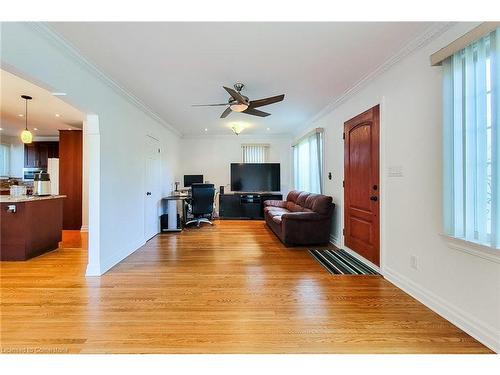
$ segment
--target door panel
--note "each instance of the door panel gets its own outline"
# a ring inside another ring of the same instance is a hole
[[[380,266],[379,223],[379,206],[380,202],[379,191],[379,106],[376,106],[346,122],[344,126],[345,143],[344,148],[344,215],[345,245],[358,253],[375,264]]]
[[[37,150],[35,146],[35,142],[30,144],[26,144],[24,145],[25,155],[25,160],[24,167],[29,168],[33,168],[37,167]]]
[[[146,149],[145,166],[145,180],[144,203],[144,231],[145,239],[148,240],[155,236],[159,231],[159,209],[161,197],[161,175],[161,165],[159,141],[147,135],[145,145]]]

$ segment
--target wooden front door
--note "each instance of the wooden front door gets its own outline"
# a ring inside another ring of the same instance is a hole
[[[345,245],[376,265],[380,265],[379,224],[379,207],[380,203],[379,184],[379,107],[378,105],[344,123],[344,227]]]

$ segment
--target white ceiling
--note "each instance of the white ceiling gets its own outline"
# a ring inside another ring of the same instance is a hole
[[[52,28],[113,80],[135,96],[184,135],[204,134],[207,127],[209,134],[228,134],[230,125],[236,121],[247,127],[246,134],[287,133],[295,131],[364,76],[370,73],[430,27],[432,23],[355,22],[333,23],[181,23],[99,22],[77,23],[49,23]],[[258,109],[272,113],[267,119],[233,112],[225,119],[218,118],[225,107],[209,107],[193,108],[191,104],[224,103],[229,98],[221,85],[232,87],[235,82],[242,82],[247,85],[243,92],[250,100],[285,93],[285,101]]]
[[[4,70],[0,70],[0,103],[1,135],[15,136],[19,136],[22,131],[25,127],[25,100],[20,97],[25,94],[33,98],[28,104],[28,129],[32,132],[34,136],[59,136],[58,129],[81,129],[84,115],[76,109],[46,90]]]

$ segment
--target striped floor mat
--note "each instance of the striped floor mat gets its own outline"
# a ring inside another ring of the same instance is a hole
[[[344,250],[309,250],[309,253],[325,268],[331,273],[338,275],[344,274],[353,275],[378,275],[380,274]]]

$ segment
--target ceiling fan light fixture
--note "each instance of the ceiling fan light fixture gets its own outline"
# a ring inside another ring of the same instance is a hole
[[[231,126],[231,129],[235,135],[239,135],[242,131],[243,130],[243,126],[242,126],[238,124],[235,124]]]
[[[231,110],[237,112],[241,112],[245,111],[248,107],[248,105],[244,103],[235,103],[230,105]]]

